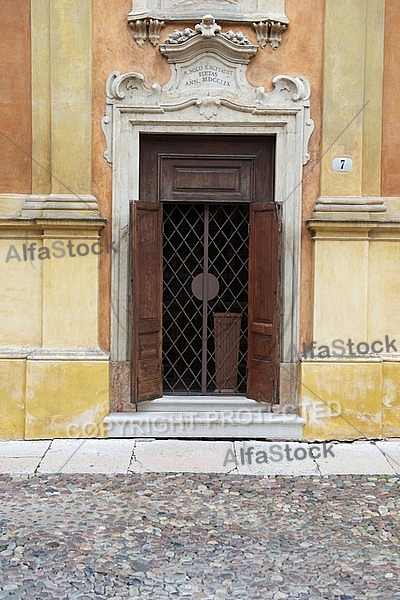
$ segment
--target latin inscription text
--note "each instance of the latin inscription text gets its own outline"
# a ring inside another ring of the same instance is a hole
[[[191,87],[200,86],[204,84],[213,84],[216,86],[220,86],[228,88],[232,88],[234,71],[214,64],[202,64],[198,66],[194,66],[185,70],[183,74],[185,79],[185,87]]]

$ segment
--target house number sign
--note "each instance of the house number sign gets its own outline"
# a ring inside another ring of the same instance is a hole
[[[353,169],[353,162],[352,158],[348,157],[337,157],[333,159],[332,167],[335,172],[351,172]]]

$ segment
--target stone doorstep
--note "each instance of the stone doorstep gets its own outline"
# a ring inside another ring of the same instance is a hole
[[[108,429],[108,438],[170,438],[202,439],[206,438],[237,439],[302,440],[302,428],[306,421],[297,415],[249,411],[245,409],[231,411],[214,409],[207,411],[143,411],[132,413],[111,413],[104,421]]]
[[[268,412],[272,412],[270,403],[263,402],[259,402],[240,396],[230,396],[226,395],[210,396],[174,396],[173,395],[138,403],[138,412],[194,412],[235,411]]]

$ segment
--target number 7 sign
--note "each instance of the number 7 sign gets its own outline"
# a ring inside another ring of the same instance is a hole
[[[351,172],[353,169],[353,162],[352,158],[346,157],[338,157],[334,158],[332,163],[332,167],[335,172]]]

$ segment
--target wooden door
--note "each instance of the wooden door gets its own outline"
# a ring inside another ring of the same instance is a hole
[[[274,179],[274,138],[258,136],[189,136],[167,135],[160,136],[144,135],[141,141],[140,172],[140,202],[135,204],[132,216],[133,300],[132,373],[134,402],[163,396],[162,366],[162,204],[170,202],[203,203],[245,202],[250,204],[248,344],[247,397],[260,401],[277,401],[279,385],[279,238],[279,227],[273,195]]]
[[[133,307],[132,350],[132,403],[158,398],[162,396],[162,203],[134,202],[131,206],[131,218],[133,273],[133,291],[132,295]]]
[[[279,230],[278,213],[273,203],[253,203],[250,208],[249,276],[248,339],[248,368],[247,397],[261,401],[277,401],[279,376],[279,270]]]

